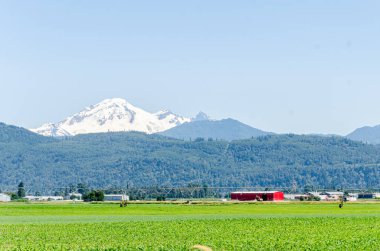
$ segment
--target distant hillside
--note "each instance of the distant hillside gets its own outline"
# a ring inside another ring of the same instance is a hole
[[[25,143],[34,143],[49,142],[53,140],[49,138],[41,136],[26,129],[10,125],[6,125],[6,124],[0,122],[0,143],[20,142]]]
[[[0,187],[2,191],[15,190],[18,183],[22,180],[30,192],[39,191],[43,193],[55,191],[71,184],[84,183],[96,188],[119,188],[149,186],[185,186],[190,183],[235,187],[248,186],[273,187],[291,187],[295,181],[299,187],[310,186],[317,188],[331,188],[340,186],[351,188],[380,187],[380,147],[361,143],[338,137],[301,136],[293,135],[272,135],[237,141],[212,141],[194,142],[172,139],[157,135],[148,135],[140,132],[89,134],[59,139],[46,138],[28,132],[21,128],[6,126],[2,124],[0,128],[0,134],[3,138],[0,142]]]
[[[240,122],[236,120],[230,119],[224,119],[217,121],[207,120],[195,121],[183,124],[168,130],[161,133],[160,134],[165,136],[174,138],[187,140],[191,139],[202,138],[208,139],[208,138],[228,140],[227,141],[242,139],[246,139],[254,137],[262,136],[270,134],[270,133],[262,131],[258,129],[253,128]]]
[[[348,135],[347,134],[347,138],[354,140],[360,141],[372,144],[380,144],[380,125],[372,127],[370,127],[368,126],[357,129],[353,132]]]

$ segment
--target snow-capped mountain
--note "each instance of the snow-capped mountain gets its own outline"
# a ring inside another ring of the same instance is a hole
[[[107,99],[95,105],[88,107],[79,113],[75,114],[56,124],[49,123],[35,129],[30,129],[32,131],[45,136],[72,136],[80,134],[127,131],[137,131],[151,134],[164,131],[187,122],[191,122],[191,119],[179,116],[167,110],[156,112],[158,113],[150,113],[134,106],[123,99],[117,98],[113,99]]]

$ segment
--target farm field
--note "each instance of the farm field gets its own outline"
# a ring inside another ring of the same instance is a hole
[[[343,209],[339,209],[337,203],[290,203],[224,204],[131,204],[122,209],[116,204],[59,204],[49,203],[43,204],[9,203],[0,205],[0,250],[191,250],[191,247],[197,244],[208,246],[215,250],[380,250],[380,203],[354,203],[345,205]]]

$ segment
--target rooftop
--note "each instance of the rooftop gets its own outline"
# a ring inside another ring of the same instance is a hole
[[[281,192],[279,191],[235,191],[237,192],[231,192],[235,194],[236,193],[240,193],[238,194],[244,193],[242,194],[247,193],[272,193]]]

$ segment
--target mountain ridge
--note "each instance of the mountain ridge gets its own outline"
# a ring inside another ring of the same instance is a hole
[[[361,141],[366,143],[375,144],[380,144],[380,125],[375,125],[377,126],[366,126],[359,128],[358,128],[351,133],[346,136],[348,138],[352,140]]]
[[[299,187],[309,186],[330,188],[343,186],[352,188],[375,187],[379,186],[380,168],[380,146],[371,145],[353,141],[342,137],[328,137],[297,135],[271,135],[229,142],[221,140],[213,141],[186,141],[168,138],[160,135],[135,132],[116,132],[80,135],[58,139],[38,135],[21,128],[0,125],[0,136],[7,135],[0,142],[0,172],[2,176],[0,183],[0,189],[12,191],[21,180],[33,192],[54,193],[54,189],[67,187],[71,184],[84,183],[96,188],[119,187],[117,188],[155,186],[180,187],[196,183],[217,186],[239,187],[244,186],[269,187],[292,187],[295,181]]]
[[[273,133],[266,132],[252,127],[240,122],[240,121],[229,118],[228,119],[216,120],[196,120],[182,124],[160,133],[159,134],[169,137],[187,140],[199,138],[203,138],[208,139],[208,138],[217,139],[228,140],[226,141],[245,139],[268,135]]]

